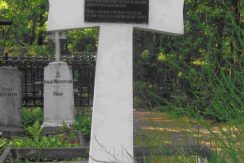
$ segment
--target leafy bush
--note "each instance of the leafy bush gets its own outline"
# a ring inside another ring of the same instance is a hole
[[[32,126],[37,120],[41,125],[43,121],[43,118],[44,114],[42,109],[38,107],[34,108],[23,108],[21,111],[23,122],[23,123],[25,127],[30,126]]]
[[[6,145],[7,145],[8,142],[7,139],[3,138],[0,138],[0,155],[1,153]]]
[[[172,110],[174,107],[187,109],[188,115],[190,114],[194,115],[198,114],[206,118],[210,118],[216,121],[230,121],[243,116],[244,112],[244,77],[242,69],[239,69],[239,67],[229,69],[228,67],[217,67],[217,60],[215,65],[206,65],[197,69],[193,69],[192,67],[187,68],[182,78],[187,84],[187,98],[184,100],[182,100],[181,96],[176,93],[175,94],[176,99],[174,103],[171,102]]]
[[[38,143],[40,141],[42,129],[40,124],[39,121],[35,121],[33,125],[34,126],[30,126],[26,128],[26,129],[28,133],[32,138],[34,142],[34,143]]]
[[[219,67],[217,61],[214,65],[204,65],[200,67],[192,65],[187,66],[183,69],[178,70],[183,73],[179,76],[178,83],[172,83],[168,86],[170,91],[166,91],[165,89],[161,89],[161,86],[154,85],[139,81],[135,81],[134,87],[136,90],[134,93],[134,108],[146,108],[152,110],[155,108],[160,108],[161,111],[170,111],[175,114],[176,113],[181,115],[186,114],[192,116],[200,115],[205,118],[209,118],[219,122],[234,120],[238,117],[242,117],[244,113],[244,74],[243,69],[238,66],[232,68],[226,67]],[[169,93],[165,97],[163,92]]]
[[[90,135],[91,129],[91,117],[89,116],[82,115],[78,115],[75,120],[74,125],[73,123],[73,128],[76,130],[80,130],[83,135],[87,137],[91,136]]]
[[[42,148],[49,148],[66,147],[75,147],[79,146],[79,143],[71,140],[67,136],[61,135],[58,135],[54,136],[41,136],[39,141],[36,143],[34,142],[32,138],[26,137],[17,137],[13,138],[10,142],[10,146],[13,147],[23,147]]]
[[[13,147],[36,147],[40,148],[49,147],[69,147],[78,146],[78,145],[77,141],[75,141],[77,138],[77,134],[71,133],[68,134],[70,135],[64,134],[60,134],[52,136],[44,136],[41,134],[42,130],[42,129],[39,122],[37,121],[35,122],[34,122],[33,126],[28,126],[26,129],[30,137],[16,137],[11,140],[9,145]]]
[[[167,92],[164,87],[158,87],[148,82],[137,81],[135,82],[134,83],[134,97],[133,102],[135,110],[136,109],[143,109],[152,110],[156,107],[160,106],[164,106],[167,105],[167,98],[168,100],[170,99],[166,94],[165,92]]]

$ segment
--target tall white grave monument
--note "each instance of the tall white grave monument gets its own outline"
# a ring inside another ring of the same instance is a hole
[[[55,31],[67,29],[91,27],[97,26],[100,27],[99,34],[99,42],[96,67],[95,85],[93,109],[92,126],[89,163],[104,162],[128,163],[133,161],[133,95],[132,60],[133,28],[176,34],[183,34],[183,8],[184,0],[49,0],[50,6],[48,21],[48,31]]]
[[[64,62],[60,62],[60,37],[59,32],[55,32],[55,62],[49,63],[49,65],[44,68],[44,122],[42,126],[47,132],[49,129],[61,127],[65,123],[69,125],[73,124],[74,120],[74,103],[73,82],[72,69]]]

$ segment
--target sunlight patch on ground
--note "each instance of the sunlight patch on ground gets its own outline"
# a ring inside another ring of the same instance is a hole
[[[150,130],[163,131],[174,132],[178,133],[182,131],[175,129],[171,129],[156,127],[143,127],[140,129],[146,130]]]
[[[213,147],[217,147],[220,142],[214,140],[213,135],[214,135],[216,139],[220,138],[226,143],[228,141],[225,134],[229,132],[231,139],[237,138],[243,140],[243,137],[238,138],[238,128],[232,127],[227,125],[223,123],[216,124],[210,121],[206,121],[207,126],[201,126],[196,120],[189,118],[185,117],[179,118],[173,118],[165,113],[145,112],[135,112],[135,116],[140,126],[137,132],[137,137],[143,137],[141,144],[149,144],[155,142],[152,144],[157,144],[157,143],[161,144],[166,143],[166,144],[176,142],[180,144],[186,142],[193,141],[191,142],[196,142],[207,145]]]

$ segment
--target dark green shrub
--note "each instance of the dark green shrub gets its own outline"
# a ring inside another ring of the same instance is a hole
[[[7,139],[3,138],[0,138],[0,154],[1,154],[8,142]]]
[[[89,116],[82,115],[78,115],[75,120],[74,125],[73,123],[73,128],[76,130],[80,130],[82,134],[86,137],[89,137],[90,136],[91,128],[91,117]]]
[[[22,116],[23,120],[23,123],[25,127],[30,126],[32,126],[36,120],[37,121],[41,124],[42,124],[43,120],[43,118],[44,114],[42,109],[38,107],[35,108],[23,108],[21,111]]]
[[[42,135],[42,129],[40,123],[37,121],[35,121],[33,125],[26,128],[27,134],[28,132],[28,137],[16,137],[11,140],[9,144],[10,146],[15,147],[35,147],[39,148],[56,147],[69,147],[78,146],[77,135],[77,134],[70,132],[72,133],[66,134],[61,134],[46,136]],[[0,142],[1,144],[1,140]]]

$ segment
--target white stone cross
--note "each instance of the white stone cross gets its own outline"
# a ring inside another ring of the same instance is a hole
[[[99,34],[99,43],[97,55],[94,96],[92,122],[92,127],[90,147],[90,154],[89,163],[104,162],[128,163],[133,162],[133,92],[133,57],[132,53],[133,45],[133,28],[176,34],[183,34],[184,29],[183,20],[183,8],[184,0],[149,0],[149,19],[147,24],[125,23],[89,23],[85,21],[85,0],[49,0],[50,5],[48,21],[48,31],[55,31],[78,28],[93,27],[95,26],[100,27]]]
[[[55,62],[60,62],[60,54],[61,56],[60,51],[61,51],[60,46],[60,39],[67,39],[67,36],[63,34],[64,35],[60,35],[60,32],[56,31],[55,31],[54,35],[50,35],[49,38],[50,39],[54,41],[55,45]]]

